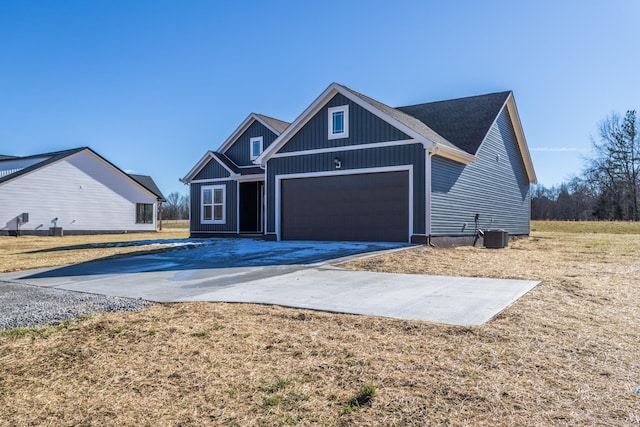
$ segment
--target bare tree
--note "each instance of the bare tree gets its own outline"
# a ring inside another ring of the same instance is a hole
[[[189,219],[190,203],[190,198],[188,194],[180,196],[179,207],[179,219]]]
[[[600,137],[598,141],[592,141],[595,155],[590,161],[585,173],[585,178],[592,184],[598,186],[600,195],[597,209],[598,217],[605,219],[634,220],[640,220],[638,201],[638,195],[640,184],[640,126],[635,110],[628,110],[623,118],[615,112],[600,123]]]
[[[179,219],[180,199],[180,194],[177,192],[172,192],[166,197],[166,201],[164,204],[164,218],[168,220],[174,220]]]

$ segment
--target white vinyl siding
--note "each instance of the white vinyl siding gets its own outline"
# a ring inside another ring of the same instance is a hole
[[[20,226],[21,230],[46,231],[55,224],[67,231],[156,231],[155,219],[157,208],[156,197],[144,189],[128,177],[98,157],[87,151],[82,151],[55,163],[0,184],[0,230],[14,231],[16,216],[21,212],[29,213],[29,222]],[[153,205],[153,223],[136,223],[136,207],[138,203]]]

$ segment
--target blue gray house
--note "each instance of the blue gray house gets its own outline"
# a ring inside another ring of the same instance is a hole
[[[530,186],[536,178],[512,92],[504,92],[395,108],[388,106],[334,82],[291,124],[252,113],[217,151],[207,153],[182,181],[191,185],[191,236],[238,235],[255,232],[274,240],[333,240],[471,243],[478,230],[502,228],[512,235],[528,235],[530,230]]]

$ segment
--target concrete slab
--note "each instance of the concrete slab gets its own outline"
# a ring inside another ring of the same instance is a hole
[[[195,296],[180,298],[179,301],[206,301],[260,303],[335,312],[369,315],[460,325],[480,325],[489,320],[535,287],[539,281],[433,276],[352,271],[328,267],[320,267],[301,270],[286,274],[218,289]]]
[[[31,285],[162,302],[207,301],[261,303],[328,311],[418,320],[459,325],[478,325],[487,321],[536,286],[540,282],[530,281],[430,276],[350,271],[331,266],[339,261],[330,258],[369,256],[372,251],[398,250],[398,245],[307,242],[277,242],[268,244],[262,241],[224,239],[207,241],[199,247],[140,256],[103,260],[64,267],[0,274],[0,282]]]

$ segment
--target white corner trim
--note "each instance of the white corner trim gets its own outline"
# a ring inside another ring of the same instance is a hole
[[[432,204],[432,190],[431,186],[432,180],[432,157],[435,153],[425,149],[425,234],[427,237],[431,236],[432,222],[431,214]]]
[[[319,149],[307,150],[291,152],[280,152],[273,155],[272,158],[290,157],[294,156],[309,155],[333,152],[353,151],[395,146],[416,144],[421,142],[414,139],[407,139],[405,140],[399,140],[375,143],[351,145],[345,146],[331,147]]]
[[[275,233],[278,241],[281,241],[281,181],[287,179],[309,178],[335,176],[379,173],[408,171],[409,179],[408,187],[409,195],[409,213],[408,242],[410,242],[413,234],[414,201],[413,198],[413,165],[400,165],[396,166],[369,168],[341,170],[336,170],[319,172],[301,173],[275,175]]]

